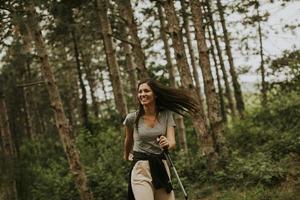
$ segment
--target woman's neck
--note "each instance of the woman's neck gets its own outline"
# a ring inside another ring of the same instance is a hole
[[[155,105],[151,104],[152,105],[144,105],[143,107],[145,114],[143,115],[156,115],[156,109]]]

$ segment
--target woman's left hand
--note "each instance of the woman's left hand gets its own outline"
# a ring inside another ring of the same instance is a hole
[[[160,136],[159,140],[159,144],[162,149],[168,149],[169,147],[169,143],[168,139],[164,136]]]

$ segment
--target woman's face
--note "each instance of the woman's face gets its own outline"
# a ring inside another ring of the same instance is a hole
[[[154,103],[155,101],[155,96],[153,91],[147,83],[143,83],[139,86],[138,91],[138,99],[140,103],[144,106],[145,105],[149,105]]]

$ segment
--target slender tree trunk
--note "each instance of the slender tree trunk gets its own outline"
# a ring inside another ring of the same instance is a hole
[[[134,45],[132,46],[132,50],[134,57],[134,59],[137,69],[138,78],[141,79],[148,78],[149,76],[146,67],[146,57],[142,48],[140,38],[139,40],[137,26],[135,21],[133,11],[130,0],[118,0],[115,2],[117,2],[119,9],[120,14],[123,19],[127,25],[129,29],[129,33],[131,37],[131,39]]]
[[[100,76],[99,78],[101,83],[102,90],[104,94],[104,101],[106,105],[107,109],[108,110],[112,109],[111,108],[108,97],[107,92],[105,86],[105,81],[103,73],[104,67],[99,66]]]
[[[30,88],[22,87],[22,90],[24,102],[25,121],[26,121],[25,127],[26,125],[26,132],[28,136],[32,139],[33,139],[33,133],[32,120],[30,114],[30,109],[29,100],[28,100],[30,97],[29,92]]]
[[[9,120],[8,118],[6,105],[2,88],[0,88],[0,130],[2,142],[3,152],[3,159],[4,163],[3,169],[6,171],[2,172],[2,178],[5,177],[4,180],[5,181],[3,185],[3,193],[0,197],[3,196],[3,199],[8,200],[17,200],[17,192],[15,174],[15,167],[16,151],[12,137],[12,136],[9,125]],[[2,84],[0,87],[3,87],[3,82]]]
[[[134,105],[138,105],[137,92],[137,84],[138,86],[136,71],[135,73],[135,68],[132,56],[132,52],[131,48],[129,44],[125,42],[122,42],[122,46],[124,50],[125,56],[125,62],[126,70],[127,72],[130,85],[130,90],[131,92]],[[126,27],[122,26],[120,29],[122,36],[122,37],[124,40],[128,40],[128,30]]]
[[[170,84],[171,87],[176,88],[175,73],[175,69],[172,63],[169,47],[168,41],[165,29],[166,25],[165,24],[165,18],[160,4],[158,3],[157,2],[157,6],[160,23],[161,24],[160,29],[161,36],[164,44],[164,48],[167,62],[167,67],[169,76]],[[186,148],[188,148],[186,138],[186,131],[183,118],[181,115],[175,114],[175,121],[178,128],[178,137],[180,148],[185,151],[189,150]]]
[[[226,97],[228,101],[228,105],[231,112],[233,118],[234,118],[236,114],[236,110],[235,108],[229,81],[228,82],[228,77],[227,72],[225,67],[222,53],[218,38],[217,32],[216,30],[214,21],[213,16],[211,11],[210,2],[209,0],[206,0],[206,5],[208,17],[209,24],[212,30],[214,43],[217,50],[217,52],[221,68],[225,85],[225,91]]]
[[[29,1],[26,8],[28,20],[28,26],[31,31],[35,44],[38,55],[40,59],[41,65],[41,71],[46,83],[47,89],[49,94],[51,106],[53,109],[55,116],[55,120],[58,131],[66,154],[69,164],[70,169],[75,179],[75,183],[79,191],[80,196],[82,200],[93,200],[94,198],[92,193],[88,185],[88,181],[84,170],[82,165],[80,161],[79,154],[75,146],[75,142],[71,127],[67,118],[66,118],[61,99],[49,61],[46,46],[43,40],[41,30],[37,21],[36,20],[38,17],[35,10],[34,6],[33,1]]]
[[[259,19],[257,23],[258,23],[258,32],[259,36],[260,52],[261,63],[260,63],[261,81],[261,101],[262,107],[266,107],[267,105],[267,85],[265,79],[265,74],[264,59],[263,44],[262,37],[261,22],[259,8],[259,3],[258,1],[254,2],[256,3],[255,7],[257,12],[257,15]]]
[[[172,37],[173,46],[175,53],[176,60],[179,71],[182,86],[190,91],[192,96],[193,95],[198,93],[195,88],[193,84],[192,78],[185,53],[181,30],[180,31],[179,25],[179,21],[176,15],[175,8],[172,0],[166,0],[164,3],[164,7],[166,14],[168,17],[168,23],[169,31]],[[192,114],[192,120],[197,132],[200,139],[201,140],[202,154],[208,157],[208,162],[211,168],[213,168],[215,159],[217,155],[215,151],[214,152],[213,141],[208,131],[206,123],[206,117],[203,108],[203,104],[198,97],[199,107],[199,112]]]
[[[76,133],[79,127],[77,121],[81,121],[81,117],[76,117],[80,115],[76,114],[81,112],[77,109],[82,106],[80,106],[79,94],[78,77],[77,68],[74,68],[68,59],[68,53],[66,47],[67,46],[65,42],[64,41],[64,45],[60,48],[62,48],[62,56],[66,66],[69,66],[68,75],[69,80],[68,85],[69,91],[67,99],[67,105],[66,109],[67,117],[68,117],[73,128],[74,135],[76,135]]]
[[[204,87],[207,100],[208,112],[208,116],[210,123],[211,129],[217,150],[223,156],[227,156],[228,151],[225,143],[225,139],[223,135],[223,126],[220,107],[220,103],[215,89],[209,58],[208,49],[206,44],[205,35],[203,27],[204,27],[202,22],[203,16],[201,8],[201,4],[198,0],[190,1],[191,5],[192,15],[194,23],[197,43],[198,48],[200,65],[202,69],[202,73],[204,82]]]
[[[236,100],[236,106],[240,116],[242,119],[244,116],[244,103],[241,88],[240,84],[238,80],[238,76],[236,72],[232,55],[230,42],[229,35],[227,29],[225,20],[224,15],[224,10],[222,5],[221,0],[217,0],[217,5],[220,16],[221,23],[223,31],[225,44],[226,51],[230,68],[230,72],[232,79],[234,91],[234,95]]]
[[[155,4],[157,5],[158,12],[160,23],[160,31],[161,35],[164,45],[164,49],[166,57],[168,73],[169,74],[170,86],[175,88],[176,87],[175,74],[175,67],[173,66],[171,56],[170,49],[166,32],[165,17],[164,17],[162,9],[160,3]]]
[[[91,131],[91,130],[88,117],[88,111],[87,98],[87,94],[86,89],[84,83],[82,72],[81,65],[79,57],[79,53],[77,40],[75,32],[75,30],[72,30],[71,33],[72,38],[74,47],[74,51],[75,55],[77,72],[78,76],[79,83],[82,94],[81,101],[81,111],[82,121],[83,125],[86,129]]]
[[[100,20],[101,28],[106,55],[107,64],[109,68],[110,76],[110,77],[112,84],[115,102],[117,109],[123,118],[124,117],[125,117],[127,113],[127,107],[125,99],[119,71],[119,67],[116,58],[116,54],[114,46],[112,39],[112,32],[110,23],[108,18],[106,0],[97,0],[97,12]]]
[[[84,54],[82,51],[81,54],[83,62],[85,72],[86,76],[86,79],[88,83],[89,87],[90,95],[92,102],[92,106],[94,115],[97,120],[99,117],[99,111],[100,113],[98,106],[98,101],[96,95],[95,97],[96,83],[95,76],[93,72],[93,65],[91,65],[90,58],[91,58],[91,54]]]
[[[24,79],[25,83],[32,81],[31,71],[30,67],[31,61],[31,47],[30,43],[31,39],[29,38],[32,38],[29,33],[26,29],[26,27],[22,28],[20,28],[20,32],[22,32],[24,36],[22,49],[22,53],[24,56],[24,63],[26,72],[24,75]],[[31,87],[22,87],[22,90],[24,102],[24,108],[26,125],[26,131],[28,136],[33,139],[34,137],[33,122],[32,124],[31,111],[31,103],[33,103],[32,99],[32,92]]]
[[[186,11],[186,9],[185,0],[180,0],[181,6],[181,10],[183,21],[183,25],[185,32],[184,36],[185,36],[187,40],[187,44],[191,61],[191,63],[193,71],[193,75],[196,86],[196,89],[198,92],[199,97],[197,98],[202,99],[199,101],[203,102],[202,93],[200,85],[198,70],[197,71],[195,59],[194,50],[192,46],[192,42],[190,34],[189,21],[189,17]]]
[[[224,100],[222,84],[221,85],[221,80],[218,67],[218,63],[216,57],[214,49],[214,46],[212,37],[211,33],[210,28],[211,27],[207,26],[207,30],[209,38],[210,45],[210,49],[212,57],[214,62],[216,73],[218,89],[218,91],[220,102],[220,107],[223,121],[225,122],[227,121],[227,117],[225,108],[225,104]],[[221,63],[221,60],[220,61]]]

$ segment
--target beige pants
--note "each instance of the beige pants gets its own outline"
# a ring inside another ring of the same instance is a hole
[[[155,189],[153,185],[152,184],[152,179],[150,171],[150,169],[148,161],[145,161],[141,160],[136,163],[132,171],[131,179],[131,183],[133,192],[135,199],[136,200],[175,200],[175,198],[173,190],[169,193],[168,194],[164,188],[159,189]],[[170,178],[170,173],[169,168],[166,161],[164,159],[164,164],[167,170],[167,172]]]

